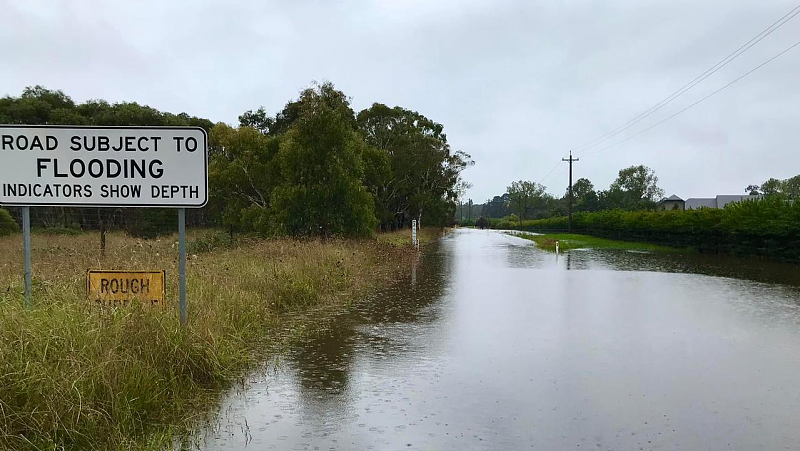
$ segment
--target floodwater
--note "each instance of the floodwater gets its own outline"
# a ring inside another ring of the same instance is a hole
[[[536,249],[531,242],[494,231],[457,230],[428,248],[403,283],[339,316],[330,328],[286,353],[275,369],[253,377],[245,389],[234,390],[224,401],[218,424],[204,433],[199,447],[211,450],[525,450],[674,450],[800,450],[800,267],[712,256],[577,250],[559,256]]]

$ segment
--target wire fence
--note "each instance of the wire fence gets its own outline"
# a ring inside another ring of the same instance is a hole
[[[175,233],[178,227],[178,209],[168,208],[109,208],[87,207],[30,207],[31,228],[35,231],[50,231],[54,233],[62,233],[96,231],[123,231],[132,236],[144,238],[150,238],[160,235]],[[205,207],[197,209],[186,209],[186,228],[204,228],[217,225],[210,217],[209,213]],[[22,224],[22,207],[4,206],[18,224]]]

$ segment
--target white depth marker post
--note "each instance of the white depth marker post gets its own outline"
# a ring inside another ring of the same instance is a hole
[[[415,247],[416,246],[418,245],[417,232],[417,222],[416,220],[412,220],[412,243]]]

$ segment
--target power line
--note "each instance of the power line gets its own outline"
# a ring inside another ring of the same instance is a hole
[[[563,166],[561,170],[556,173],[556,176],[557,178],[563,175],[567,170],[568,169],[567,166]],[[561,163],[560,161],[559,164]]]
[[[555,169],[559,167],[561,162],[559,161],[560,162],[556,162],[556,163],[545,176],[540,179],[539,184],[543,184],[543,183],[555,170]]]
[[[585,151],[621,133],[665,106],[728,64],[796,16],[800,13],[800,5],[798,5],[734,51],[686,84],[653,106],[611,131],[593,140],[576,147],[578,153]],[[715,91],[665,119],[623,140],[590,152],[595,153],[617,146],[658,126],[702,102],[733,84],[777,58],[800,44],[798,42],[734,80]],[[539,182],[541,184],[550,177],[561,162],[555,164]],[[559,175],[566,171],[562,170]]]
[[[576,153],[582,152],[612,138],[646,118],[670,103],[677,98],[731,62],[800,13],[800,5],[798,5],[768,27],[744,44],[688,83],[683,86],[662,100],[620,126],[601,136],[591,141],[585,143],[575,148]]]
[[[639,132],[613,144],[588,152],[591,153],[596,153],[616,146],[642,134],[662,124],[704,101],[744,78],[774,60],[791,50],[800,45],[800,40],[794,44],[755,67],[751,69],[742,75],[702,98],[662,120],[644,129]]]

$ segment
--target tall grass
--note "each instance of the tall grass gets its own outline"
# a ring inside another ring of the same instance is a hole
[[[175,308],[160,311],[140,306],[119,309],[97,308],[86,301],[85,270],[91,268],[116,269],[167,269],[167,300],[174,305],[177,298],[177,253],[174,238],[144,241],[109,233],[105,257],[99,255],[97,234],[70,236],[33,234],[34,306],[25,309],[22,298],[21,240],[19,235],[0,238],[0,449],[159,449],[169,445],[172,437],[189,429],[212,411],[220,393],[265,358],[266,348],[287,341],[285,331],[308,326],[294,319],[310,309],[338,305],[394,278],[398,262],[412,256],[405,248],[380,243],[375,240],[306,242],[288,240],[250,241],[231,246],[219,244],[217,238],[190,236],[190,243],[205,240],[188,259],[188,328],[180,327]]]
[[[377,237],[378,242],[382,243],[391,244],[397,246],[411,246],[412,232],[410,228],[379,234]],[[437,227],[425,227],[419,229],[417,232],[417,237],[420,244],[423,245],[430,243],[434,241],[447,232],[448,229],[444,229]]]

